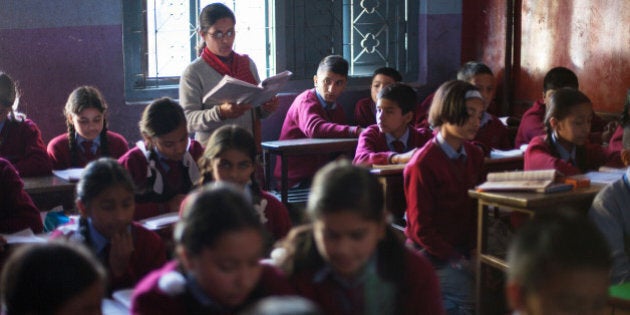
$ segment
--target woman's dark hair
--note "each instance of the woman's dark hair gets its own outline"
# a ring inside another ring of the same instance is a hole
[[[414,89],[408,85],[401,83],[393,83],[381,89],[378,95],[377,99],[386,99],[395,102],[401,110],[403,115],[409,112],[413,112],[415,110],[417,101],[417,95]]]
[[[64,117],[66,118],[66,122],[68,133],[68,140],[71,157],[71,166],[78,166],[78,148],[76,138],[76,128],[71,120],[71,115],[78,115],[85,109],[92,108],[96,109],[104,115],[108,107],[108,106],[100,91],[96,88],[91,86],[81,86],[72,91],[68,98],[64,108]],[[100,138],[100,148],[102,156],[109,156],[107,132],[107,124],[106,117],[103,117],[103,128],[99,136]]]
[[[92,200],[104,190],[113,186],[122,186],[127,190],[133,193],[134,189],[134,184],[127,170],[114,159],[104,157],[91,162],[87,165],[82,174],[81,178],[77,184],[76,189],[77,199],[81,201],[88,206]]]
[[[391,78],[396,82],[398,82],[402,81],[402,76],[396,69],[389,67],[380,67],[382,68],[377,68],[373,73],[371,80],[372,82],[376,76],[380,74],[383,75],[387,76]]]
[[[202,174],[200,180],[201,185],[215,180],[212,173],[212,160],[218,157],[229,150],[235,150],[243,153],[249,157],[254,165],[257,160],[257,147],[253,135],[247,130],[237,125],[224,125],[213,132],[206,145],[204,153],[198,162]],[[251,176],[251,189],[256,205],[260,200],[261,196],[260,187],[256,179],[254,171]]]
[[[328,72],[332,72],[339,75],[346,77],[348,76],[348,71],[349,67],[348,63],[342,56],[338,55],[329,55],[322,59],[318,65],[317,74]]]
[[[71,299],[96,283],[101,283],[105,287],[106,272],[103,267],[87,248],[80,244],[72,244],[61,242],[24,245],[18,248],[12,254],[4,266],[0,283],[0,290],[2,297],[2,303],[5,308],[7,315],[22,314],[54,314]]]
[[[230,18],[235,24],[235,16],[231,9],[225,5],[221,3],[213,3],[204,7],[201,12],[199,16],[199,30],[204,36],[210,28],[219,20],[223,18]],[[205,41],[202,39],[197,48],[198,55],[200,55],[206,46]]]
[[[370,173],[368,169],[353,165],[347,161],[331,162],[317,172],[308,198],[307,213],[312,220],[317,220],[325,215],[351,212],[368,221],[386,223],[386,213],[384,207],[384,194],[382,186],[376,177]],[[311,225],[294,228],[283,242],[284,254],[279,260],[279,265],[288,274],[297,273],[303,270],[317,270],[324,264],[324,260],[317,250]],[[378,263],[378,273],[384,279],[393,283],[397,286],[397,295],[399,302],[408,290],[405,289],[404,272],[405,250],[401,240],[389,225],[386,229],[386,235],[379,243],[376,251]]]
[[[156,100],[149,104],[143,112],[139,123],[140,133],[149,137],[158,137],[169,133],[186,124],[186,118],[182,108],[177,102],[167,97],[164,97]]]
[[[576,90],[579,88],[579,84],[578,79],[574,72],[567,68],[563,67],[555,67],[548,71],[545,76],[543,80],[543,94],[549,90],[555,90],[563,88],[571,88]]]
[[[432,101],[429,111],[428,119],[431,126],[438,127],[446,123],[456,124],[460,126],[466,123],[466,122],[470,116],[469,116],[466,106],[466,94],[470,91],[478,91],[478,89],[473,85],[467,82],[459,80],[454,80],[443,83],[437,90]]]
[[[627,123],[630,122],[630,114],[628,114],[628,112],[630,109],[630,90],[628,90],[624,106],[624,109],[621,115],[620,120],[621,125],[623,126]]]
[[[257,214],[242,192],[232,185],[225,183],[216,183],[211,185],[207,185],[189,195],[183,205],[182,217],[177,224],[174,231],[174,239],[177,244],[185,248],[191,255],[199,255],[204,248],[213,248],[221,237],[227,233],[247,229],[253,229],[259,231],[264,238],[265,232]],[[265,241],[263,237],[263,246]]]
[[[513,239],[509,248],[507,261],[510,266],[508,273],[508,278],[523,286],[527,293],[536,292],[548,284],[549,278],[561,272],[570,272],[577,269],[585,269],[609,271],[611,264],[610,253],[606,241],[598,229],[586,217],[576,209],[549,209],[536,215],[533,220],[521,228]]]
[[[469,82],[473,79],[474,76],[482,74],[486,74],[493,75],[492,70],[488,66],[483,63],[475,61],[469,61],[462,66],[459,70],[457,74],[457,80]]]
[[[0,71],[0,107],[10,108],[9,119],[16,122],[25,120],[25,115],[23,114],[14,112],[13,106],[19,99],[19,94],[17,86],[15,82],[7,73]],[[19,115],[20,120],[17,119]]]

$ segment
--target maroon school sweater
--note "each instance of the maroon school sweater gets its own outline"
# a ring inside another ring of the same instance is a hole
[[[442,260],[454,259],[469,254],[470,250],[474,248],[476,239],[476,202],[468,196],[468,191],[483,181],[483,152],[475,145],[467,142],[463,144],[467,157],[465,162],[449,159],[434,138],[422,148],[416,152],[405,168],[404,173],[404,184],[407,203],[407,222],[406,234],[407,238],[426,249],[428,253]]]
[[[371,97],[366,97],[368,98],[363,98],[357,101],[354,112],[355,120],[356,124],[364,128],[366,128],[372,125],[376,124],[376,104],[372,101]]]
[[[479,129],[474,140],[475,141],[494,149],[505,150],[509,150],[514,147],[510,140],[507,127],[503,124],[499,118],[495,116],[490,114],[491,116],[490,120]]]
[[[40,213],[28,194],[23,189],[23,182],[13,165],[4,158],[0,158],[0,233],[13,233],[30,227],[34,233],[41,233],[43,229]]]
[[[7,119],[0,133],[0,156],[10,161],[22,177],[27,177],[49,175],[51,172],[51,162],[46,152],[45,144],[42,139],[40,130],[34,122],[29,119],[23,121],[19,121]]]
[[[390,151],[387,142],[385,134],[380,131],[378,125],[372,125],[362,132],[359,139],[353,163],[356,164],[389,164],[389,158],[397,152]],[[409,126],[409,135],[406,146],[406,151],[421,147],[428,141],[433,138],[433,133],[431,130],[424,128],[417,129],[413,127]]]
[[[77,164],[72,166],[71,159],[71,154],[69,148],[68,134],[66,133],[57,136],[48,143],[47,151],[55,170],[71,168],[72,167],[85,167],[88,163],[103,156],[100,147],[96,151],[95,157],[91,160],[87,160],[85,153],[81,149],[77,147]],[[128,151],[128,144],[126,139],[122,135],[108,130],[106,134],[107,136],[109,156],[114,159],[118,159]]]

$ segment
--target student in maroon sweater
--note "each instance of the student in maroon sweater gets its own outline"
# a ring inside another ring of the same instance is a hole
[[[166,260],[166,250],[161,238],[153,232],[132,221],[135,208],[133,183],[127,171],[112,158],[102,158],[88,164],[84,171],[81,179],[77,185],[77,200],[76,204],[81,216],[78,221],[60,227],[52,233],[51,238],[64,238],[86,244],[98,257],[108,270],[109,284],[110,291],[132,287],[143,277],[151,271],[164,264]]]
[[[619,121],[614,121],[606,127],[610,127],[601,138],[606,141],[607,136],[611,136],[609,140],[604,142],[608,142],[607,150],[610,152],[622,151],[624,148],[624,128],[630,128],[630,91],[626,98],[624,106],[624,110],[620,116]],[[630,148],[630,138],[627,137],[630,135],[626,135],[625,144],[626,148]]]
[[[202,146],[194,140],[189,139],[186,127],[186,120],[182,107],[176,102],[168,98],[161,98],[148,105],[143,112],[139,125],[143,140],[136,143],[136,147],[130,150],[118,160],[129,172],[133,178],[136,189],[136,200],[137,206],[134,219],[138,220],[163,214],[167,212],[179,211],[180,205],[186,195],[199,180],[200,174],[197,161],[203,152]]]
[[[17,108],[17,103],[19,99],[18,91],[15,83],[9,75],[0,71],[0,156],[11,162],[22,177],[41,176],[51,174],[51,163],[46,152],[45,145],[42,139],[40,130],[35,123],[22,114],[14,112],[14,108]]]
[[[384,208],[383,190],[377,179],[366,169],[343,161],[330,163],[317,173],[306,209],[313,223],[292,230],[279,251],[276,262],[281,265],[299,294],[318,303],[324,313],[333,315],[377,313],[382,314],[443,314],[437,278],[429,262],[412,250],[405,247],[402,241],[389,226]]]
[[[176,245],[177,260],[172,261],[147,276],[135,287],[132,299],[131,313],[156,315],[163,314],[236,314],[244,308],[262,298],[271,295],[287,295],[293,292],[286,280],[278,269],[261,263],[265,249],[264,228],[251,204],[239,188],[223,183],[205,187],[191,194],[184,203],[182,217],[176,226],[174,234]]]
[[[43,229],[40,213],[28,194],[23,189],[23,182],[13,165],[8,161],[0,157],[0,193],[2,196],[0,199],[0,233],[7,234],[13,233],[28,228],[32,229],[34,233],[41,233]]]
[[[537,100],[522,116],[515,140],[515,147],[518,148],[524,144],[528,144],[534,137],[545,134],[545,129],[544,122],[546,110],[546,103],[548,103],[550,96],[557,90],[561,88],[572,88],[577,90],[579,87],[578,79],[574,72],[569,69],[562,67],[556,67],[549,70],[545,76],[543,82],[543,88],[542,99]],[[592,111],[592,120],[590,132],[594,133],[590,138],[600,143],[601,132],[604,130],[606,123]]]
[[[474,278],[472,253],[475,247],[476,233],[476,204],[468,195],[468,191],[483,181],[483,152],[476,146],[468,142],[474,138],[479,128],[485,105],[482,96],[476,87],[464,81],[449,81],[440,86],[435,95],[429,114],[429,121],[438,131],[436,137],[415,153],[405,168],[404,173],[405,194],[407,202],[407,222],[406,234],[409,241],[431,260],[440,280],[445,308],[448,314],[466,314],[474,309]]]
[[[567,88],[563,88],[555,91],[550,97],[545,121],[546,129],[546,135],[537,136],[530,143],[524,155],[524,170],[555,169],[565,176],[580,174],[592,170],[597,170],[601,165],[622,166],[619,152],[607,152],[598,144],[589,143],[589,134],[591,129],[592,111],[592,104],[588,97],[578,90]]]
[[[274,241],[282,239],[287,234],[291,227],[291,223],[288,211],[284,204],[267,192],[261,189],[255,177],[257,154],[256,144],[253,136],[245,129],[236,125],[225,125],[214,131],[208,142],[203,155],[198,161],[201,171],[201,183],[205,184],[214,181],[222,181],[232,183],[243,189],[250,198],[257,213],[261,220],[273,237]]]
[[[425,128],[416,129],[410,125],[413,119],[413,110],[416,104],[416,93],[410,86],[399,83],[394,83],[384,88],[379,92],[377,104],[377,124],[368,127],[360,136],[353,163],[358,164],[404,164],[409,160],[417,148],[421,147],[434,136],[432,131]]]
[[[107,104],[99,90],[90,86],[82,86],[75,89],[69,96],[64,109],[64,116],[66,117],[67,133],[59,135],[51,140],[48,145],[47,151],[53,163],[53,169],[65,169],[73,167],[84,167],[91,161],[103,157],[111,157],[117,159],[128,151],[128,144],[124,137],[107,129],[106,117]]]
[[[342,105],[335,103],[347,84],[348,62],[338,55],[331,55],[323,58],[318,67],[317,73],[314,77],[315,88],[305,91],[296,97],[288,111],[283,124],[279,140],[311,138],[355,138],[359,136],[362,130],[361,126],[348,126]],[[327,155],[308,155],[297,157],[289,157],[287,160],[289,164],[288,173],[289,187],[299,184],[308,186],[312,177],[319,168],[330,161],[331,157]],[[276,161],[274,176],[280,180],[281,174],[281,160],[279,156]]]
[[[360,99],[356,104],[354,114],[356,123],[363,128],[366,128],[376,123],[376,112],[377,114],[376,106],[378,94],[385,86],[402,81],[402,75],[396,70],[389,67],[382,67],[375,70],[372,77],[370,89],[371,93],[371,97]]]

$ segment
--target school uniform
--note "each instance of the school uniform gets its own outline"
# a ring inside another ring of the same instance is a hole
[[[428,121],[428,113],[435,94],[435,92],[427,96],[416,108],[414,118],[415,116],[415,121],[414,126],[417,128],[430,128],[430,125]]]
[[[195,280],[184,273],[180,264],[176,261],[171,261],[158,270],[154,271],[148,275],[135,287],[132,298],[131,314],[147,314],[156,315],[163,314],[167,315],[174,314],[200,314],[213,315],[236,314],[244,308],[265,297],[275,295],[291,295],[293,291],[280,271],[274,267],[262,263],[262,271],[257,285],[245,301],[242,306],[234,308],[223,305],[209,297]]]
[[[333,315],[368,314],[444,314],[440,298],[440,290],[436,276],[430,263],[424,258],[410,250],[404,248],[404,283],[399,285],[383,279],[379,272],[380,267],[377,257],[372,257],[360,275],[352,281],[337,276],[329,266],[325,265],[319,269],[301,271],[291,276],[290,281],[295,287],[298,294],[307,298],[317,303],[324,314]]]
[[[356,124],[364,128],[366,128],[372,125],[376,124],[376,104],[372,101],[371,97],[366,97],[368,98],[363,98],[356,102],[354,114]]]
[[[315,89],[309,89],[297,96],[290,107],[287,113],[280,133],[279,140],[311,138],[353,138],[358,136],[356,126],[352,126],[346,125],[347,121],[342,105],[336,103],[328,104],[318,95]],[[290,187],[304,180],[311,178],[319,168],[331,160],[329,155],[309,155],[305,156],[294,156],[286,158],[289,164],[288,171],[288,182]],[[281,177],[281,158],[277,157],[274,175],[279,181]]]
[[[580,147],[574,146],[573,150],[567,152],[557,141],[554,134],[551,140],[551,145],[547,140],[545,135],[533,138],[524,154],[524,170],[533,170],[554,169],[566,176],[574,175],[584,173],[590,170],[597,170],[600,166],[605,165],[615,167],[622,167],[619,152],[614,152],[608,153],[598,144],[587,143]]]
[[[22,177],[42,176],[50,174],[52,169],[50,160],[46,152],[45,144],[42,139],[41,132],[35,123],[29,119],[17,120],[8,119],[0,124],[0,156],[11,162]]]
[[[13,165],[4,158],[0,158],[0,193],[2,196],[0,199],[0,233],[13,233],[30,227],[34,233],[39,233],[43,231],[43,226],[40,213],[28,194],[23,189],[23,182]]]
[[[273,237],[274,240],[279,240],[284,238],[290,230],[292,226],[288,211],[285,205],[275,197],[269,193],[261,190],[261,199],[258,204],[254,204],[254,208],[261,218],[261,220]]]
[[[466,268],[456,267],[462,262],[470,261],[470,252],[476,245],[476,202],[468,196],[468,191],[483,181],[483,165],[484,153],[475,145],[468,142],[463,143],[460,151],[456,151],[446,143],[439,132],[436,137],[415,153],[404,170],[404,186],[407,205],[407,225],[405,233],[410,242],[428,258],[434,267],[439,279],[444,307],[447,312],[457,309],[465,309],[470,311],[474,310],[474,274]]]
[[[126,272],[122,275],[117,277],[113,277],[109,268],[109,252],[110,248],[109,241],[101,234],[96,230],[89,219],[85,220],[87,226],[83,226],[78,222],[74,222],[58,227],[51,235],[51,239],[64,238],[73,241],[84,243],[89,239],[88,245],[107,269],[109,274],[109,287],[110,291],[132,287],[150,272],[162,266],[166,261],[166,251],[165,246],[161,238],[155,233],[143,227],[138,223],[132,222],[130,226],[130,231],[133,238],[133,245],[134,249],[131,255]]]
[[[499,118],[489,113],[485,112],[482,118],[480,127],[475,137],[474,141],[490,148],[490,149],[509,150],[514,147],[509,138],[508,128],[503,124]]]
[[[624,126],[620,125],[615,129],[615,131],[609,141],[608,147],[607,148],[608,152],[619,152],[623,150],[623,140]]]
[[[135,221],[169,212],[177,211],[180,209],[170,209],[167,202],[178,194],[187,194],[200,177],[199,169],[196,161],[203,155],[203,148],[196,140],[190,140],[186,153],[181,161],[171,161],[162,156],[156,151],[147,149],[142,141],[138,142],[135,147],[119,158],[118,162],[128,170],[134,182],[136,189],[136,210],[134,216]]]
[[[363,131],[360,135],[353,163],[356,164],[390,164],[390,160],[393,155],[406,152],[423,146],[428,141],[433,138],[433,133],[430,129],[422,128],[416,129],[410,125],[400,139],[396,139],[389,134],[381,132],[378,125],[372,125]],[[405,145],[402,152],[398,152],[393,141],[400,141]]]
[[[103,156],[101,148],[101,141],[100,136],[89,142],[77,134],[76,148],[77,158],[76,164],[72,164],[72,155],[69,146],[68,134],[66,133],[57,136],[48,143],[47,151],[55,170],[64,169],[75,167],[84,167],[90,162]],[[108,130],[106,134],[109,154],[107,156],[115,159],[119,158],[129,150],[127,141],[122,135]]]

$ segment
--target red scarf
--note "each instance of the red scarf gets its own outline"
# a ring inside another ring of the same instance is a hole
[[[240,55],[234,52],[232,58],[231,67],[229,67],[206,47],[205,47],[202,52],[201,56],[208,65],[209,65],[221,75],[226,75],[257,85],[258,83],[251,72],[249,58],[247,55]]]

